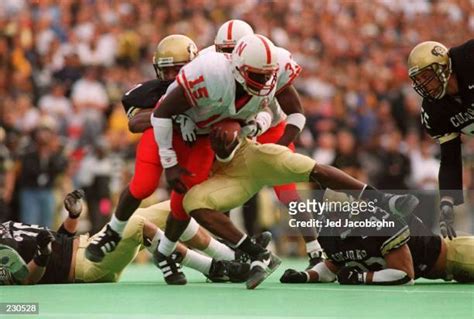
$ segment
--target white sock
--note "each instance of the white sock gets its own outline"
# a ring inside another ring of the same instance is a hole
[[[152,240],[150,246],[146,247],[147,250],[152,254],[157,250],[159,241],[164,235],[163,231],[161,229],[157,229],[157,231]]]
[[[188,225],[181,236],[180,237],[180,241],[185,242],[190,240],[196,235],[198,231],[200,226],[199,225],[196,221],[195,219],[191,218],[188,224]]]
[[[183,259],[181,263],[183,265],[194,269],[206,275],[208,275],[212,263],[212,259],[206,256],[200,254],[190,249],[187,249],[186,254]]]
[[[230,248],[222,243],[211,237],[210,243],[209,244],[207,248],[202,251],[207,254],[209,256],[218,260],[234,260],[235,258],[235,252]]]
[[[170,240],[166,236],[162,236],[162,238],[158,247],[158,251],[164,255],[166,256],[170,256],[175,249],[176,249],[177,243]]]
[[[109,223],[110,227],[115,231],[121,235],[122,235],[124,229],[128,221],[122,221],[116,218],[115,214],[114,214],[111,219]]]
[[[322,249],[317,239],[314,240],[306,243],[306,252],[309,253],[316,251],[318,251],[322,250]]]

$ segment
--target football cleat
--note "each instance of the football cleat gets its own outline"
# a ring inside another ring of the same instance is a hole
[[[417,197],[410,194],[406,195],[384,194],[384,197],[382,201],[378,206],[382,209],[394,215],[404,218],[409,217],[413,212],[418,205],[419,201]]]
[[[187,281],[185,276],[181,269],[180,265],[176,263],[175,259],[171,256],[166,256],[162,254],[156,250],[153,256],[153,261],[156,266],[162,271],[164,279],[168,285],[186,285]]]
[[[253,236],[252,241],[263,248],[267,248],[272,239],[272,235],[270,231],[265,231],[254,237]],[[249,263],[250,261],[250,257],[248,254],[237,248],[235,251],[235,259],[237,262],[244,263]]]
[[[22,257],[18,254],[16,250],[8,246],[0,244],[0,266],[6,273],[10,273],[14,279],[20,281],[24,279],[28,276],[29,271],[25,262]]]
[[[259,285],[271,274],[278,268],[281,263],[280,258],[273,254],[269,251],[266,251],[260,254],[259,254],[257,258],[253,260],[250,267],[250,271],[249,276],[246,282],[247,289],[255,289]]]
[[[305,270],[308,270],[314,267],[314,266],[322,261],[323,261],[322,250],[317,250],[319,251],[313,251],[309,253],[308,254],[309,260],[309,264],[306,268]]]
[[[230,279],[228,275],[228,268],[227,261],[223,261],[223,260],[220,261],[213,259],[211,265],[209,272],[209,274],[205,276],[212,282],[219,283],[220,283],[229,281]]]
[[[105,229],[95,236],[91,242],[87,247],[85,253],[85,257],[89,260],[96,263],[102,261],[105,255],[115,250],[116,247],[121,240],[121,236],[107,224]]]
[[[254,242],[264,248],[267,248],[272,239],[272,235],[271,232],[267,231],[265,231],[261,233],[253,238]]]
[[[239,283],[244,282],[249,278],[250,270],[250,264],[246,263],[240,263],[236,261],[229,261],[227,265],[228,269],[228,275],[231,282],[235,283]]]

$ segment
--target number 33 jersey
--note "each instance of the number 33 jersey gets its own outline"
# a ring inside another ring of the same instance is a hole
[[[301,70],[300,66],[292,59],[290,53],[282,48],[277,48],[277,54],[279,68],[277,76],[277,84],[267,96],[249,96],[237,101],[235,96],[236,84],[232,71],[231,57],[229,54],[210,52],[199,56],[181,69],[175,81],[169,88],[168,92],[178,85],[182,87],[188,101],[193,107],[186,112],[196,123],[199,133],[208,133],[211,125],[229,117],[243,122],[253,119],[256,114],[268,107],[274,116],[273,124],[284,118],[284,114],[275,101],[275,96],[294,81]],[[280,120],[275,120],[277,116]]]

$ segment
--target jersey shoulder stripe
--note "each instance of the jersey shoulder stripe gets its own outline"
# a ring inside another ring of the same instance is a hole
[[[383,242],[380,248],[381,254],[384,256],[392,250],[400,247],[404,244],[407,243],[410,238],[410,231],[408,225],[403,226],[398,232]]]
[[[301,66],[294,60],[290,52],[283,48],[277,46],[276,50],[279,67],[277,84],[276,95],[281,92],[286,88],[293,83],[296,78],[298,77],[302,70]]]

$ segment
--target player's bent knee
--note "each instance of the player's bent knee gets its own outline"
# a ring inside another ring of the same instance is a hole
[[[158,182],[148,183],[137,183],[134,179],[130,184],[129,190],[133,197],[137,199],[142,200],[152,195],[155,190],[156,190],[158,186]]]
[[[297,153],[293,153],[288,150],[288,156],[283,160],[283,164],[289,171],[292,175],[291,182],[305,182],[309,181],[311,175],[316,164],[314,160],[306,156]]]
[[[130,238],[135,236],[139,239],[141,239],[143,232],[143,228],[145,223],[145,219],[141,216],[133,215],[128,221],[123,233],[123,238]]]
[[[198,210],[203,209],[214,209],[213,205],[209,205],[209,203],[208,196],[203,192],[199,191],[200,187],[197,185],[192,188],[192,189],[188,191],[183,200],[183,206],[185,211],[192,216],[191,213]]]
[[[447,275],[453,279],[459,282],[466,283],[474,282],[474,237],[470,236],[460,237],[445,241],[447,245],[448,249],[447,256]]]

